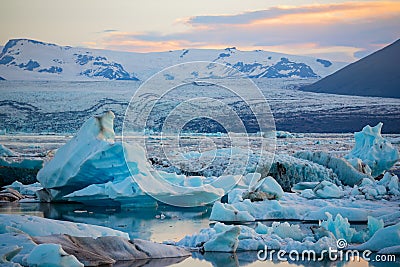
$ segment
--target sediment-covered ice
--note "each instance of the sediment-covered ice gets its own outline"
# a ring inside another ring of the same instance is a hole
[[[268,171],[264,171],[261,166],[257,171],[261,173],[262,177],[271,176],[279,183],[284,191],[290,191],[292,186],[297,183],[302,182],[311,182],[330,181],[335,183],[339,183],[337,175],[330,169],[325,167],[321,165],[305,159],[298,158],[283,154],[276,154],[271,167]]]
[[[72,266],[91,266],[108,265],[113,264],[118,261],[128,261],[145,260],[178,257],[186,257],[190,255],[187,250],[180,248],[138,239],[130,240],[128,234],[123,232],[104,227],[86,224],[53,220],[33,216],[17,215],[0,215],[0,265],[9,264],[19,264],[23,266],[63,266],[67,267]]]
[[[371,178],[370,175],[360,172],[356,169],[346,160],[342,158],[338,158],[331,155],[325,152],[321,151],[316,152],[306,151],[299,151],[294,154],[294,158],[295,157],[311,161],[326,167],[332,170],[336,174],[338,178],[344,185],[348,185],[352,186],[358,183],[364,178]]]
[[[347,159],[357,167],[359,168],[360,161],[369,167],[372,176],[375,177],[383,173],[391,168],[399,159],[399,153],[397,149],[388,141],[382,137],[381,132],[382,127],[383,123],[379,122],[376,126],[372,127],[368,125],[364,127],[362,131],[354,133],[355,142],[355,146],[345,158]]]

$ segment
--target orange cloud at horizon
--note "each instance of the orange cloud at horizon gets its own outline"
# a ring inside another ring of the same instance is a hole
[[[399,15],[400,11],[400,2],[369,2],[363,3],[349,2],[347,3],[340,4],[318,5],[306,6],[306,8],[310,8],[310,12],[288,14],[282,15],[275,18],[268,18],[255,20],[245,25],[246,26],[264,25],[283,24],[295,24],[299,23],[304,24],[327,24],[336,23],[340,21],[347,22],[357,21],[367,19],[380,17],[381,18],[390,17]],[[296,10],[298,7],[281,7],[282,9],[289,10]]]
[[[391,27],[398,19],[400,23],[400,2],[386,1],[376,1],[372,2],[351,2],[336,4],[323,4],[303,6],[279,6],[266,11],[262,10],[254,16],[253,12],[234,15],[210,16],[200,16],[200,20],[190,23],[194,18],[183,18],[178,21],[188,26],[186,31],[173,34],[146,33],[132,32],[113,32],[107,33],[95,44],[87,43],[90,47],[135,52],[156,52],[189,48],[210,49],[221,49],[231,46],[235,46],[242,50],[251,50],[262,49],[276,52],[309,55],[321,53],[329,54],[342,53],[348,62],[355,60],[354,53],[361,51],[368,47],[380,48],[386,44],[377,44],[380,38],[375,38],[375,33],[371,31],[366,40],[374,40],[367,43],[361,39],[345,44],[356,30],[368,32],[371,26],[386,19],[391,19]],[[340,42],[319,44],[319,33],[328,36],[333,26],[336,36],[341,36]],[[347,31],[355,26],[354,31],[346,35],[342,35],[342,30]],[[252,39],[243,38],[249,33],[253,33]],[[396,31],[387,38],[388,41],[396,35]],[[234,19],[225,20],[226,17],[234,17]],[[270,36],[276,39],[271,42]],[[381,33],[382,28],[377,28]]]

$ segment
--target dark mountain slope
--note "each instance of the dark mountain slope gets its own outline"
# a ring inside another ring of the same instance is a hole
[[[400,39],[390,45],[362,59],[343,68],[311,85],[303,86],[300,90],[323,93],[327,93],[347,95],[372,96],[400,98]]]

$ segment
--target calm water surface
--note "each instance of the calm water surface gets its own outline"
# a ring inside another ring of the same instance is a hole
[[[128,233],[131,238],[138,238],[160,242],[167,240],[171,240],[178,241],[186,235],[198,232],[201,228],[205,228],[211,225],[208,219],[211,211],[211,206],[186,209],[166,206],[162,206],[150,208],[132,209],[123,209],[112,207],[91,207],[80,204],[60,204],[38,203],[7,203],[5,204],[0,204],[0,213],[17,214],[26,214],[67,221],[86,223],[104,226],[123,231]],[[358,262],[296,262],[258,261],[256,252],[243,252],[234,254],[226,253],[206,253],[203,255],[194,251],[191,257],[176,259],[166,259],[135,262],[136,263],[126,262],[121,263],[115,266],[173,266],[186,267],[209,266],[247,266],[251,267],[272,266],[362,266],[400,266],[400,262],[394,263],[382,263],[372,262],[368,263],[364,261]]]

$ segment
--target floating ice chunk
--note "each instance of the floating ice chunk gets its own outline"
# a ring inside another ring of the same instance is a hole
[[[384,139],[381,135],[381,129],[384,124],[380,122],[376,126],[372,127],[368,125],[364,127],[362,131],[354,133],[355,141],[355,146],[345,158],[350,160],[355,159],[360,159],[364,164],[368,165],[371,170],[371,175],[375,177],[383,173],[391,168],[399,159],[399,153],[397,149],[393,147],[391,143]]]
[[[396,246],[400,245],[400,223],[380,229],[377,231],[375,233],[368,241],[362,244],[355,246],[350,246],[349,249],[379,251],[385,248]]]
[[[347,218],[343,218],[340,214],[337,214],[334,220],[333,217],[330,213],[326,213],[326,216],[329,218],[325,221],[321,221],[321,226],[328,230],[328,231],[332,232],[337,239],[344,239],[349,243],[350,243],[356,231],[354,228],[350,228],[350,223],[349,223]]]
[[[0,233],[15,232],[23,232],[32,236],[43,236],[55,234],[67,234],[73,236],[99,237],[102,236],[120,236],[129,239],[129,235],[123,232],[105,227],[80,223],[76,223],[42,218],[40,217],[25,215],[16,215],[0,214]]]
[[[255,221],[254,217],[250,215],[248,211],[240,211],[234,207],[228,204],[224,204],[220,202],[215,202],[212,209],[210,217],[210,220],[227,221]]]
[[[27,262],[29,266],[51,266],[72,267],[83,267],[83,264],[77,260],[75,256],[67,254],[62,248],[60,244],[41,244],[36,246],[27,257]]]
[[[241,230],[240,227],[236,226],[229,226],[228,229],[221,232],[218,232],[211,240],[207,241],[204,245],[204,251],[225,252],[235,252],[238,246],[239,241],[238,238]]]
[[[295,152],[294,157],[295,157],[311,161],[317,163],[330,169],[336,174],[339,179],[343,184],[353,186],[358,183],[364,178],[372,178],[368,174],[362,173],[357,170],[346,160],[342,158],[337,158],[325,152],[320,151],[316,152],[306,151]],[[331,180],[325,179],[331,181]]]
[[[321,181],[313,190],[314,192],[317,197],[326,199],[329,198],[339,198],[343,197],[344,193],[339,187],[332,183],[328,181]]]

